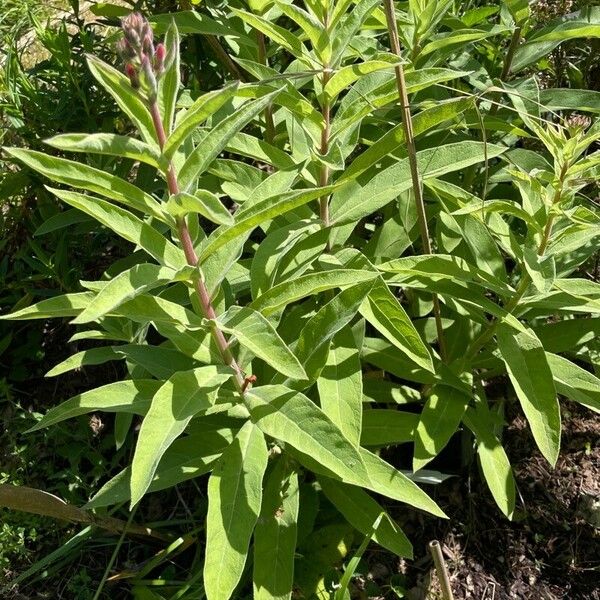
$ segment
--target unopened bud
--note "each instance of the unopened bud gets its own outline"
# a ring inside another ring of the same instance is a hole
[[[166,49],[163,43],[159,43],[156,48],[154,55],[154,68],[157,75],[163,74],[166,55]]]
[[[122,38],[116,45],[116,50],[122,60],[126,61],[130,60],[135,57],[136,53],[131,44],[126,38]]]
[[[133,64],[127,63],[125,66],[125,73],[128,77],[133,88],[137,90],[140,86],[140,82],[139,75],[136,69]]]
[[[150,57],[154,56],[154,48],[152,36],[146,33],[142,40],[142,51]]]
[[[156,98],[158,88],[156,78],[151,64],[149,59],[147,55],[144,55],[142,59],[141,66],[145,85],[147,88],[149,100]]]

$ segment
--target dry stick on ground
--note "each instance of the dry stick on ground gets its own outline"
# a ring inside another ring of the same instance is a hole
[[[405,137],[412,182],[412,186],[416,204],[421,240],[425,254],[432,254],[432,250],[427,223],[427,219],[416,155],[416,149],[412,124],[412,120],[402,63],[400,61],[395,68],[396,81],[402,110],[402,121]],[[384,0],[384,5],[392,52],[401,60],[401,52],[393,0]],[[439,300],[435,292],[432,296],[433,300],[433,311],[435,319],[438,341],[441,358],[444,362],[447,356],[446,347],[442,324]]]
[[[443,600],[454,600],[449,578],[442,552],[440,542],[436,540],[434,540],[429,543],[429,547],[434,563],[442,593]]]

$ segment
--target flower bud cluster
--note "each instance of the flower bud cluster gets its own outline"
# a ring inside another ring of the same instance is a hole
[[[148,100],[152,101],[156,98],[158,89],[157,82],[165,71],[166,48],[161,42],[155,48],[152,29],[147,19],[138,13],[132,13],[121,21],[124,37],[117,45],[117,51],[125,63],[124,72],[128,77],[134,89],[139,89],[147,94]]]

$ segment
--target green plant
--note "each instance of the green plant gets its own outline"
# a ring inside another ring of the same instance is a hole
[[[461,426],[473,434],[483,474],[498,505],[508,517],[515,511],[515,483],[501,440],[503,398],[490,394],[489,382],[507,373],[541,451],[552,465],[558,456],[560,433],[558,393],[599,411],[598,378],[579,364],[592,364],[597,319],[577,317],[597,313],[598,284],[572,275],[593,254],[599,231],[597,212],[582,194],[598,175],[599,155],[589,150],[600,136],[599,126],[580,119],[549,121],[549,110],[573,109],[560,93],[541,93],[532,78],[509,82],[509,75],[536,62],[541,33],[517,47],[513,41],[526,9],[517,2],[503,3],[500,24],[482,23],[497,12],[478,8],[452,16],[453,2],[416,0],[383,11],[376,1],[256,4],[199,17],[191,11],[153,20],[166,42],[155,47],[150,25],[137,14],[125,19],[120,54],[126,59],[125,75],[93,56],[88,59],[91,73],[133,122],[139,137],[103,133],[58,135],[47,142],[57,150],[136,160],[144,174],[135,184],[113,172],[31,150],[7,149],[8,154],[55,182],[95,195],[51,187],[48,191],[138,247],[130,262],[117,264],[101,281],[82,281],[85,291],[46,300],[8,315],[10,319],[69,317],[85,327],[76,336],[112,342],[80,352],[53,368],[51,375],[113,360],[126,360],[127,378],[80,394],[49,410],[34,430],[95,410],[115,412],[115,441],[121,447],[129,434],[133,415],[144,416],[130,466],[104,485],[86,506],[89,511],[128,501],[134,506],[147,494],[208,473],[203,587],[208,599],[222,600],[252,587],[256,598],[290,598],[295,581],[307,595],[326,592],[323,564],[337,562],[333,552],[315,567],[294,560],[296,547],[315,547],[323,531],[347,547],[348,530],[334,522],[303,538],[299,523],[312,509],[301,484],[306,477],[353,527],[399,556],[411,556],[410,542],[369,491],[443,517],[443,511],[412,481],[436,476],[424,470]],[[180,95],[179,29],[221,35],[237,50],[236,63],[257,82],[233,83],[191,99]],[[413,475],[395,468],[380,457],[379,448],[414,440]],[[486,59],[486,39],[501,35],[514,50],[509,61]],[[398,19],[408,62],[400,68],[397,44],[391,54],[382,44]],[[397,75],[411,105],[398,108]],[[516,146],[520,138],[541,145],[539,153]],[[464,50],[479,41],[481,63]],[[579,24],[574,27],[579,37],[598,30]],[[252,583],[245,565],[253,542]],[[419,413],[398,410],[397,404],[417,404]],[[579,91],[579,107],[597,98]],[[495,110],[501,92],[513,103]]]

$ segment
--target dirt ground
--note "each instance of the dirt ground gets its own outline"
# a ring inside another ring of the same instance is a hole
[[[515,415],[506,433],[505,445],[514,468],[518,488],[516,517],[512,523],[499,512],[475,466],[471,477],[451,478],[431,492],[449,516],[449,521],[429,519],[418,513],[396,515],[415,547],[415,560],[397,562],[380,552],[368,555],[369,572],[355,590],[357,599],[400,598],[401,587],[409,600],[436,600],[442,598],[427,549],[428,542],[436,538],[442,543],[455,599],[492,600],[600,600],[600,417],[573,404],[564,403],[562,449],[556,468],[552,469],[535,448],[530,432],[523,417]]]

